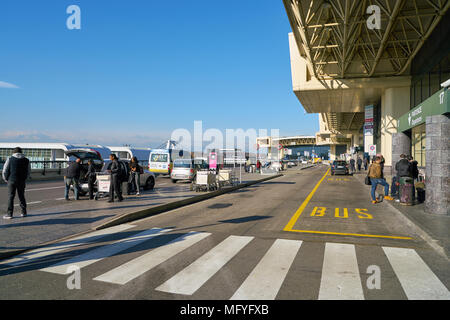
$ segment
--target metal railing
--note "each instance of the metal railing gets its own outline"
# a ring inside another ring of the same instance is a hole
[[[60,175],[64,173],[64,169],[68,168],[69,161],[59,160],[61,161],[30,161],[30,162],[32,173],[35,173],[41,171],[41,173],[44,177],[48,172],[50,170],[57,170],[58,175]],[[148,161],[139,161],[139,163],[144,169],[148,169]],[[0,161],[0,174],[2,171],[5,163],[4,161]]]
[[[31,168],[32,172],[33,172],[41,171],[41,173],[44,177],[48,172],[48,170],[54,170],[56,169],[58,174],[60,175],[63,173],[63,169],[67,168],[69,162],[67,161],[30,161]],[[4,161],[0,163],[0,173],[3,169],[3,167],[5,163]]]

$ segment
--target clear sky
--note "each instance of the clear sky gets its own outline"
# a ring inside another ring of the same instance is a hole
[[[110,145],[130,144],[143,147],[154,147],[168,138],[174,129],[185,128],[192,132],[195,119],[203,121],[203,128],[232,129],[280,129],[281,135],[313,135],[318,129],[318,115],[306,114],[292,91],[288,35],[291,30],[282,0],[174,0],[170,1],[142,0],[113,1],[109,0],[1,0],[0,5],[0,141],[63,141],[71,143],[90,143]],[[66,27],[67,7],[74,4],[81,8],[81,30],[70,30]]]

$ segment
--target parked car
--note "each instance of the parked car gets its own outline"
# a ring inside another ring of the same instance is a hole
[[[143,170],[143,172],[140,176],[140,187],[141,187],[145,190],[151,190],[154,188],[156,180],[155,174],[153,173],[141,166]],[[121,167],[124,173],[125,171],[124,178],[122,182],[123,183],[129,182],[128,181],[130,174],[130,168],[129,166],[130,160],[118,160],[119,164]],[[109,159],[107,162],[106,160],[102,171],[105,171],[103,172],[110,170],[111,165],[111,161]]]
[[[84,148],[78,149],[70,149],[64,153],[69,157],[69,161],[74,161],[77,159],[81,160],[81,171],[79,183],[80,187],[80,195],[85,195],[88,191],[87,178],[85,177],[88,169],[88,160],[93,160],[94,166],[97,172],[101,171],[104,164],[104,162],[99,152],[95,151],[94,149]],[[73,186],[70,188],[73,189]]]
[[[173,168],[170,176],[173,183],[175,183],[179,180],[187,180],[191,182],[195,180],[196,174],[199,169],[207,169],[208,167],[207,162],[202,159],[176,159],[173,163]]]
[[[331,168],[331,175],[340,174],[348,175],[349,173],[349,166],[347,162],[343,160],[336,160],[332,163]]]

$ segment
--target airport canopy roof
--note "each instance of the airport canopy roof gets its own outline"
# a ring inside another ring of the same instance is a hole
[[[317,79],[334,79],[367,78],[381,76],[390,76],[407,75],[412,61],[424,44],[449,8],[450,0],[312,0],[308,1],[290,0],[283,0],[301,57],[306,59],[309,73]],[[381,24],[379,29],[374,23],[378,9]]]

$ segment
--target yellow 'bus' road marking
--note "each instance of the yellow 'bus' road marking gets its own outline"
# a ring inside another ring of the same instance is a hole
[[[297,210],[283,230],[285,231],[303,233],[323,234],[332,235],[352,236],[363,237],[370,237],[383,238],[398,239],[411,240],[414,239],[410,237],[398,236],[376,235],[365,234],[349,233],[328,232],[326,231],[302,230],[298,230],[292,229],[297,221],[320,185],[326,177],[330,171],[330,167],[327,171],[311,192],[307,197],[302,204]]]
[[[302,204],[298,209],[290,220],[288,224],[285,226],[284,231],[291,231],[293,227],[305,208],[315,193],[322,182],[330,171],[330,167],[325,174],[310,193]]]

